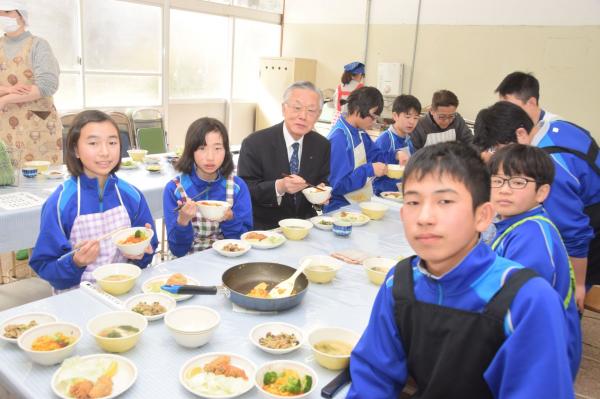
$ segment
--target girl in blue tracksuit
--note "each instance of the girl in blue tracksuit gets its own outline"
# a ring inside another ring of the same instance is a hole
[[[515,261],[534,270],[542,277],[547,280],[560,296],[565,310],[569,356],[572,374],[575,380],[581,358],[582,342],[580,321],[574,295],[574,274],[564,245],[558,230],[540,204],[547,198],[554,175],[554,166],[549,156],[539,148],[517,144],[512,144],[498,150],[491,158],[489,168],[492,175],[491,186],[491,198],[500,219],[495,223],[496,233],[491,242],[491,247],[498,255]]]
[[[548,283],[533,271],[515,262],[498,256],[478,237],[491,221],[494,211],[490,199],[490,175],[478,154],[472,148],[456,142],[447,142],[425,147],[414,154],[406,166],[403,185],[404,203],[401,212],[405,236],[417,256],[403,260],[389,272],[375,300],[368,326],[351,354],[350,367],[352,383],[348,398],[396,398],[403,388],[409,375],[416,381],[419,398],[574,398],[573,383],[568,361],[564,313],[560,298]]]
[[[131,257],[122,255],[110,238],[100,241],[96,239],[119,228],[141,226],[154,229],[152,216],[141,192],[133,186],[117,177],[114,173],[118,170],[121,160],[120,141],[117,125],[109,116],[99,111],[89,110],[77,115],[69,131],[66,142],[66,161],[71,177],[55,190],[42,207],[40,232],[29,263],[40,277],[48,281],[56,292],[76,287],[81,281],[93,281],[92,271],[103,264],[128,261],[145,268],[150,262],[158,242],[155,234],[143,255]],[[74,248],[78,248],[77,252],[64,256]]]
[[[414,130],[418,122],[421,109],[421,105],[418,99],[411,95],[399,95],[394,101],[392,108],[392,115],[394,123],[378,137],[375,143],[382,152],[395,156],[398,151],[404,149],[404,159],[399,164],[405,164],[409,157],[415,150],[411,140],[410,135]],[[401,183],[402,179],[393,179],[386,176],[375,178],[373,185],[375,194],[378,195],[382,192],[389,191],[398,191],[398,183]]]
[[[371,127],[383,108],[383,97],[377,89],[372,87],[363,87],[352,92],[348,99],[348,116],[339,118],[328,135],[331,145],[331,171],[329,180],[332,187],[332,196],[329,203],[325,208],[325,212],[333,211],[352,202],[369,201],[373,195],[372,181],[374,177],[383,176],[386,172],[387,168],[386,164],[396,162],[396,155],[383,153],[373,142],[365,131]]]
[[[221,122],[212,118],[201,118],[191,124],[187,132],[184,151],[176,167],[182,173],[166,185],[163,197],[164,216],[168,237],[169,248],[174,255],[179,257],[191,253],[209,248],[217,240],[223,238],[232,238],[239,239],[241,235],[252,228],[252,211],[249,191],[244,181],[233,174],[233,162],[229,147],[227,130]],[[232,206],[227,211],[222,221],[213,221],[203,218],[195,202],[204,200],[214,200],[227,201]]]

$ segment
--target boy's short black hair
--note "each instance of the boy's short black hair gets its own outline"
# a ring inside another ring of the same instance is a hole
[[[227,130],[223,123],[216,119],[208,117],[203,117],[193,122],[189,127],[186,134],[184,149],[180,159],[174,167],[179,171],[190,175],[196,166],[194,156],[195,151],[200,147],[206,145],[206,134],[213,132],[217,132],[221,134],[225,155],[223,162],[219,169],[221,176],[227,178],[232,172],[234,168],[232,156],[230,150],[228,134]]]
[[[365,118],[369,116],[370,109],[371,109],[376,107],[375,114],[380,115],[383,109],[384,102],[382,94],[376,87],[365,86],[353,91],[349,96],[347,100],[348,114],[351,115],[358,111],[360,117]]]
[[[431,106],[432,110],[436,110],[439,107],[444,107],[451,106],[458,107],[459,103],[458,97],[452,92],[448,90],[439,90],[434,93],[432,99],[432,104]]]
[[[498,144],[508,144],[517,142],[516,130],[522,127],[529,133],[533,127],[533,122],[526,112],[519,106],[507,101],[499,101],[493,105],[480,111],[477,116],[474,127],[474,137],[473,144],[482,150],[496,146]]]
[[[441,176],[446,175],[464,184],[467,189],[471,194],[474,212],[481,205],[490,201],[490,174],[478,153],[470,146],[457,142],[446,142],[425,147],[416,152],[410,159],[405,169],[403,180],[407,182],[410,177],[420,181],[427,176],[432,175]],[[403,184],[403,191],[407,187]]]
[[[399,114],[402,113],[408,113],[412,110],[416,111],[417,115],[421,113],[421,104],[415,96],[407,94],[403,94],[395,98],[392,108],[392,112]]]
[[[508,176],[521,175],[532,178],[536,181],[536,189],[545,184],[551,185],[553,181],[555,173],[555,167],[550,157],[544,150],[537,147],[514,143],[501,148],[492,156],[488,166],[491,174],[496,174],[501,170],[504,175]]]
[[[81,131],[88,123],[98,123],[109,122],[115,129],[120,147],[119,156],[117,164],[110,172],[110,174],[116,173],[119,169],[121,162],[121,156],[123,143],[120,138],[118,126],[114,120],[107,114],[98,110],[85,110],[76,115],[71,126],[68,131],[64,150],[65,152],[65,161],[67,169],[72,176],[79,176],[84,174],[84,168],[82,163],[77,154],[76,150],[79,139],[81,135]]]
[[[496,93],[503,97],[507,95],[513,95],[524,103],[528,101],[532,96],[539,102],[539,81],[530,73],[516,71],[506,76],[495,90]]]

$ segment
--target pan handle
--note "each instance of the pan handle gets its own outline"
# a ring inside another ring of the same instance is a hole
[[[342,388],[347,384],[351,382],[351,377],[349,367],[347,367],[337,376],[325,386],[321,389],[321,396],[328,399],[333,398],[341,388]]]
[[[208,286],[186,285],[164,285],[160,287],[164,290],[174,294],[189,295],[215,295],[219,292],[219,287],[215,286]]]

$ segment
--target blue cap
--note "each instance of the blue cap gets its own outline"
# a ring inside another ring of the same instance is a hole
[[[364,74],[365,72],[365,66],[363,63],[359,62],[353,62],[344,66],[344,71],[350,72],[353,74]]]

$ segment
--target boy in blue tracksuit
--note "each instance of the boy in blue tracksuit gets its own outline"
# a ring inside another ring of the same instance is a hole
[[[421,109],[421,105],[418,99],[411,95],[399,95],[394,101],[392,108],[392,115],[394,122],[389,128],[378,137],[375,143],[383,153],[389,153],[395,157],[398,150],[404,150],[398,155],[402,154],[402,159],[397,162],[400,164],[404,164],[408,161],[408,157],[414,152],[414,148],[410,139],[410,134],[415,128],[418,122]],[[375,194],[378,195],[382,192],[389,191],[398,191],[398,184],[402,179],[393,179],[386,176],[376,178],[373,184]]]
[[[252,228],[252,209],[249,191],[245,182],[233,174],[233,161],[229,146],[227,130],[221,122],[215,119],[204,117],[193,122],[188,129],[183,153],[176,167],[182,173],[167,184],[163,196],[164,215],[170,251],[177,257],[210,248],[214,242],[222,238],[239,239],[241,235]],[[227,210],[223,219],[216,221],[204,219],[195,203],[204,200],[216,200],[229,202],[231,208]]]
[[[58,187],[42,206],[40,232],[29,263],[40,277],[48,281],[56,292],[76,287],[82,281],[93,281],[93,269],[106,264],[127,261],[143,268],[150,263],[158,243],[155,233],[144,253],[133,257],[121,253],[110,238],[99,241],[100,237],[121,228],[139,226],[154,229],[153,219],[145,199],[139,190],[115,175],[121,162],[120,139],[116,123],[105,113],[94,110],[86,110],[76,116],[67,136],[65,152],[67,165],[71,178]],[[70,253],[76,247],[76,252]]]
[[[574,398],[573,385],[568,363],[563,312],[560,298],[547,282],[519,264],[496,255],[479,237],[493,219],[493,208],[489,200],[490,176],[475,150],[460,143],[449,142],[429,146],[415,153],[409,161],[405,170],[403,189],[405,203],[401,213],[407,239],[417,255],[401,262],[390,271],[375,300],[369,324],[351,355],[350,366],[352,382],[348,398],[397,398],[409,375],[416,380],[418,398]]]
[[[352,92],[348,98],[348,116],[340,116],[327,137],[331,143],[331,155],[330,162],[332,166],[329,181],[332,187],[332,196],[328,205],[324,207],[325,212],[333,211],[352,202],[369,201],[374,194],[372,183],[373,178],[385,175],[388,163],[396,163],[398,154],[384,153],[373,142],[366,132],[372,125],[383,109],[383,98],[380,92],[374,87],[362,87]]]
[[[552,222],[541,204],[548,196],[555,172],[553,163],[549,156],[539,148],[517,144],[511,144],[497,151],[491,158],[489,165],[491,175],[491,200],[500,220],[496,224],[496,235],[492,241],[491,247],[498,255],[512,260],[534,270],[549,283],[558,292],[564,307],[567,326],[568,351],[573,379],[575,379],[579,366],[582,351],[580,320],[574,297],[574,276],[566,250],[557,228]]]
[[[494,149],[501,145],[516,142],[541,148],[550,154],[555,168],[555,176],[549,196],[544,202],[544,207],[559,230],[570,258],[574,270],[576,283],[576,303],[582,312],[585,293],[585,284],[600,284],[600,157],[597,144],[588,132],[555,116],[545,117],[534,127],[530,116],[520,107],[507,101],[501,101],[479,112],[475,126],[475,143],[482,148]]]

